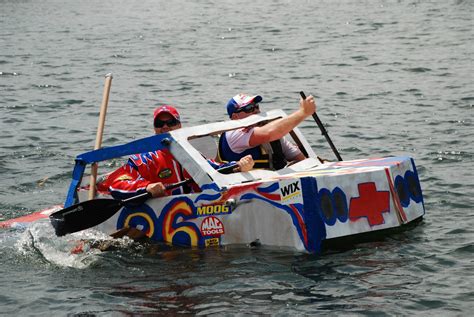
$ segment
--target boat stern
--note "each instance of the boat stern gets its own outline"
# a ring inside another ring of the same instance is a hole
[[[399,227],[415,220],[423,216],[425,212],[421,188],[414,160],[408,157],[392,157],[386,158],[351,161],[332,163],[307,173],[302,179],[302,186],[304,201],[304,214],[307,230],[314,239],[310,244],[317,247],[321,244],[320,240],[337,238]]]

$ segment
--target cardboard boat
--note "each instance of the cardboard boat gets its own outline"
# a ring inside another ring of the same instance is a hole
[[[409,157],[388,157],[321,163],[299,129],[295,128],[288,136],[308,158],[302,161],[277,171],[258,169],[243,173],[223,174],[211,167],[203,156],[214,158],[217,152],[216,138],[221,132],[267,122],[286,116],[280,109],[234,121],[227,121],[186,128],[142,139],[126,144],[92,151],[77,156],[71,184],[64,207],[69,207],[87,199],[87,192],[81,184],[86,165],[132,154],[168,148],[175,158],[188,172],[200,188],[200,192],[150,199],[138,205],[120,207],[120,211],[94,228],[111,235],[125,228],[133,228],[141,231],[150,239],[175,245],[202,247],[257,243],[263,245],[288,248],[311,253],[321,252],[322,243],[348,237],[366,235],[404,227],[421,219],[425,212],[421,187],[414,160]],[[111,198],[102,192],[100,198]]]

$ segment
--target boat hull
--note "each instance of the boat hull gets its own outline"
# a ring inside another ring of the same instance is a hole
[[[400,227],[422,217],[425,212],[420,184],[414,161],[408,157],[392,157],[351,161],[325,164],[305,171],[272,177],[264,180],[221,188],[212,183],[202,186],[202,192],[189,195],[175,196],[149,200],[140,206],[126,206],[111,218],[96,228],[110,234],[127,227],[132,227],[141,230],[152,240],[178,245],[204,247],[234,244],[249,244],[255,242],[265,245],[291,248],[312,253],[319,252],[323,241]]]

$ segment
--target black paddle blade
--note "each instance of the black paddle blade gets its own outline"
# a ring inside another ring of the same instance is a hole
[[[51,223],[55,230],[56,236],[63,236],[67,234],[76,232],[93,227],[105,221],[115,214],[122,206],[122,202],[118,200],[108,199],[96,199],[94,200],[88,200],[53,213],[49,216]]]

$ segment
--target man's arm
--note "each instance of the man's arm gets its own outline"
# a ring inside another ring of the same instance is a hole
[[[128,165],[124,165],[109,175],[105,183],[101,186],[107,186],[107,189],[110,193],[115,199],[125,199],[143,193],[147,191],[146,189],[150,182],[141,177],[137,171],[133,169]]]
[[[301,151],[298,146],[289,141],[288,141],[286,137],[283,137],[280,141],[285,159],[291,164],[305,159],[306,157]]]
[[[126,164],[122,166],[112,173],[110,173],[102,186],[106,186],[112,196],[117,199],[126,199],[145,192],[151,193],[153,197],[159,197],[167,195],[165,187],[161,182],[153,183],[143,177],[138,171],[133,162],[129,160]]]
[[[316,110],[316,105],[313,96],[309,96],[304,100],[300,98],[300,108],[296,111],[288,116],[271,122],[261,127],[255,127],[249,141],[249,145],[252,147],[265,143],[280,139],[291,131],[307,117],[312,115]]]
[[[242,158],[238,161],[237,162],[233,161],[229,162],[219,162],[219,163],[214,160],[210,159],[207,159],[207,161],[213,168],[217,170],[228,166],[237,165],[233,172],[245,172],[249,171],[253,168],[254,164],[254,161],[251,155],[246,155],[246,156]]]
[[[307,158],[306,157],[303,153],[299,153],[292,161],[298,162],[303,160]]]

